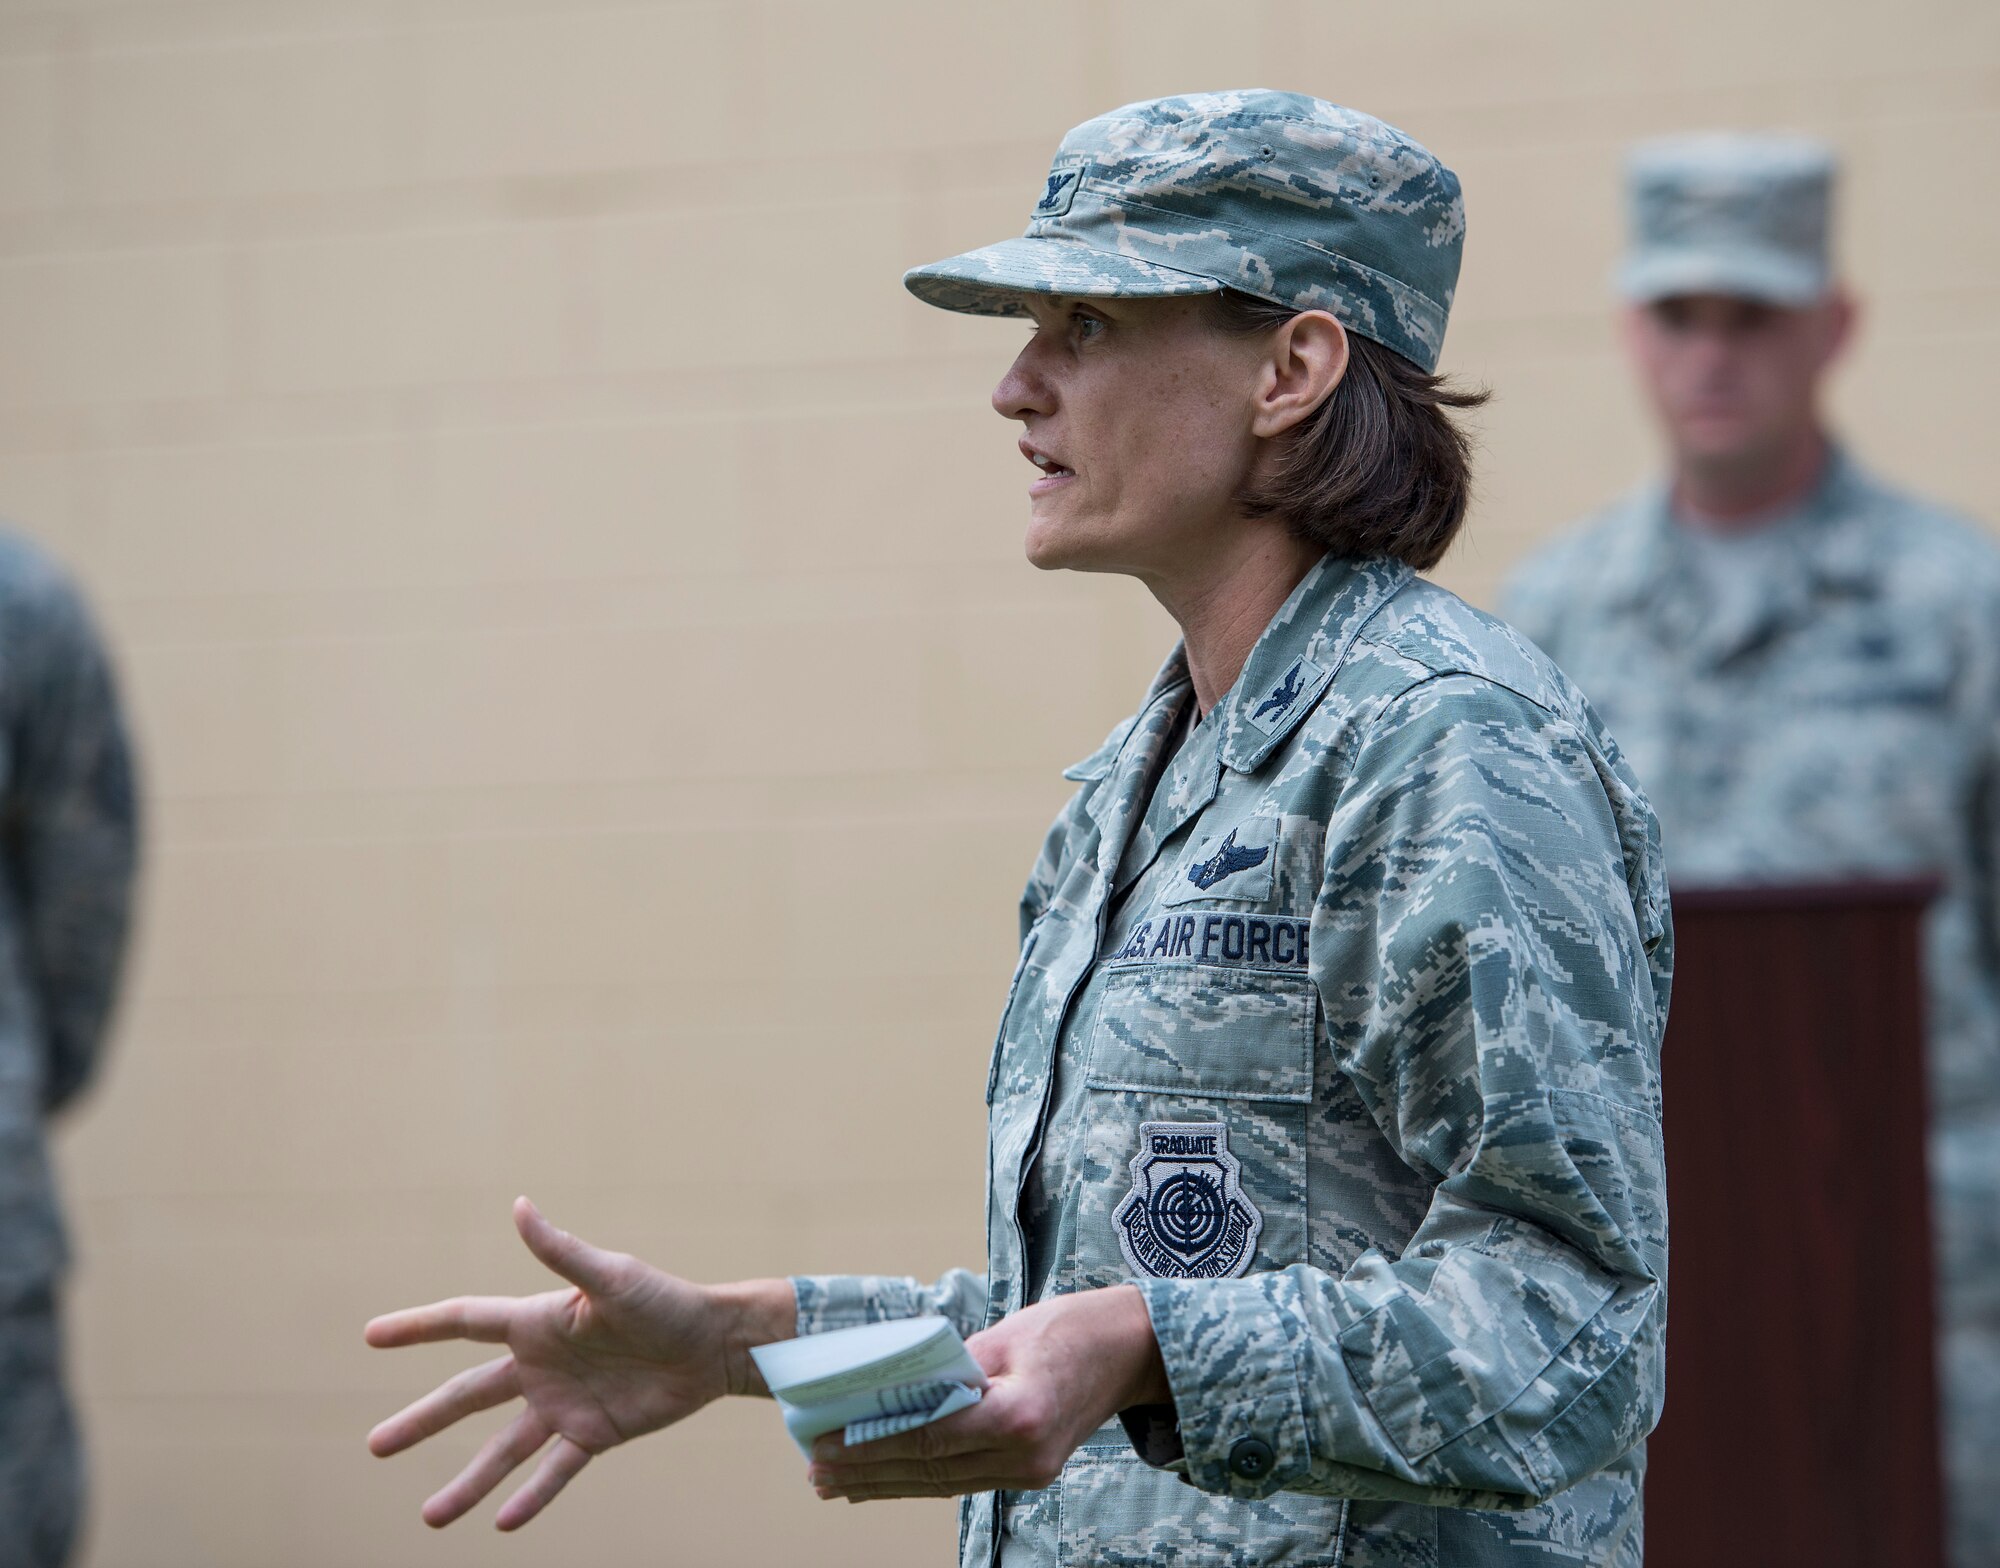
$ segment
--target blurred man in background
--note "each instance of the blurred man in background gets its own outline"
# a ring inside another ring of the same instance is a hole
[[[1821,392],[1850,335],[1856,309],[1829,266],[1830,151],[1800,138],[1703,136],[1646,144],[1629,163],[1630,248],[1620,276],[1625,340],[1668,447],[1670,472],[1532,558],[1510,584],[1504,611],[1580,683],[1626,751],[1661,816],[1670,875],[1678,885],[1937,875],[1946,880],[1927,927],[1934,1179],[1941,1261],[1942,1367],[1954,1561],[1964,1568],[2000,1558],[2000,1228],[2000,551],[1980,531],[1870,476],[1828,435]]]
[[[76,589],[55,564],[19,537],[0,533],[0,911],[0,1568],[53,1568],[68,1558],[82,1508],[82,1458],[62,1379],[57,1297],[66,1254],[45,1141],[46,1124],[84,1089],[96,1065],[124,949],[136,843],[135,801],[130,757],[108,662]]]

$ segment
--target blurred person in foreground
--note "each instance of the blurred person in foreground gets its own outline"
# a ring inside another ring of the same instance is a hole
[[[1943,1391],[1954,1560],[1963,1568],[2000,1564],[2000,550],[1979,529],[1868,474],[1829,432],[1822,395],[1852,332],[1856,308],[1828,261],[1832,154],[1804,138],[1707,135],[1645,144],[1629,162],[1630,249],[1620,274],[1625,342],[1668,447],[1669,472],[1530,559],[1508,586],[1503,611],[1577,680],[1620,741],[1660,814],[1672,878],[1707,885],[1942,874],[1946,883],[1926,926],[1934,1188],[1940,1248]]]
[[[1610,739],[1561,673],[1509,629],[1420,578],[1460,529],[1471,484],[1467,445],[1448,412],[1477,402],[1435,375],[1465,224],[1457,179],[1420,145],[1371,117],[1295,94],[1232,92],[1133,104],[1072,130],[1035,193],[1027,235],[912,271],[907,286],[942,308],[1025,319],[1028,338],[992,397],[1035,467],[1026,553],[1037,566],[1137,576],[1183,629],[1139,711],[1067,774],[1078,786],[1028,879],[1016,976],[989,1069],[988,1266],[928,1283],[896,1276],[807,1277],[700,1288],[552,1229],[523,1199],[516,1219],[530,1248],[576,1288],[528,1298],[463,1298],[375,1320],[368,1339],[381,1347],[460,1337],[508,1347],[376,1428],[373,1450],[393,1454],[475,1411],[521,1399],[524,1409],[424,1511],[446,1524],[546,1446],[541,1465],[499,1511],[502,1528],[531,1518],[594,1453],[759,1384],[744,1351],[757,1342],[926,1312],[955,1320],[991,1381],[982,1403],[926,1427],[852,1448],[822,1438],[807,1475],[828,1499],[962,1494],[961,1562],[1062,1563],[1638,1564],[1644,1439],[1659,1411],[1667,1249],[1657,1060],[1672,950],[1655,822]]]
[[[66,1252],[46,1142],[48,1124],[83,1092],[96,1068],[124,952],[136,852],[136,813],[131,760],[108,659],[77,590],[59,566],[21,537],[0,530],[0,917],[0,1568],[54,1568],[68,1560],[83,1508],[83,1455],[62,1379],[59,1297]]]

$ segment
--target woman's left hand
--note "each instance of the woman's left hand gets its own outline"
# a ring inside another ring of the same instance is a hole
[[[998,1489],[1037,1490],[1053,1484],[1068,1456],[1087,1438],[1122,1408],[1171,1401],[1165,1371],[1142,1296],[1136,1287],[1126,1285],[1051,1298],[1019,1311],[967,1341],[968,1349],[990,1378],[980,1404],[939,1421],[850,1449],[835,1431],[815,1442],[808,1478],[822,1498],[845,1497],[850,1501],[972,1493]]]

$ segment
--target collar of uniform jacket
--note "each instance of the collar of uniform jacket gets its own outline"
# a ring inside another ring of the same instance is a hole
[[[1411,567],[1386,557],[1351,560],[1328,555],[1311,568],[1261,634],[1236,682],[1209,719],[1219,727],[1221,761],[1239,773],[1251,773],[1297,727],[1335,676],[1362,627],[1413,575]],[[1138,712],[1120,725],[1092,755],[1064,770],[1064,776],[1078,782],[1102,781],[1118,767],[1128,741],[1150,729],[1150,719],[1159,705],[1178,703],[1190,684],[1184,647],[1177,643],[1156,675]]]
[[[1833,444],[1819,482],[1799,508],[1809,525],[1799,531],[1801,574],[1795,587],[1807,596],[1819,590],[1851,595],[1872,593],[1879,585],[1879,567],[1870,559],[1854,500],[1865,487],[1865,477],[1840,445]],[[1637,609],[1655,600],[1673,571],[1674,524],[1671,513],[1669,484],[1656,479],[1641,492],[1638,509],[1644,524],[1615,539],[1599,580],[1606,602],[1615,608]]]

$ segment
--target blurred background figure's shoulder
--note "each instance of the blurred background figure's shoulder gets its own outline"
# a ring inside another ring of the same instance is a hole
[[[1655,548],[1662,501],[1657,483],[1647,483],[1565,527],[1518,562],[1502,584],[1498,607],[1500,617],[1560,662],[1564,630],[1573,616],[1596,614],[1644,593],[1647,580],[1646,560]]]
[[[0,515],[0,581],[10,595],[48,594],[74,596],[76,591],[72,574],[53,552],[33,538],[12,519]]]
[[[82,591],[73,573],[57,556],[10,521],[0,517],[0,652],[20,650],[34,639],[91,637],[90,620]],[[6,661],[0,661],[0,682],[6,681]]]
[[[1873,576],[1883,597],[1943,608],[1954,605],[2000,610],[2000,539],[1975,519],[1886,478],[1862,464],[1848,464],[1843,510],[1851,525],[1848,547],[1856,552],[1855,568]],[[2000,641],[2000,619],[1984,628],[1989,639]]]

